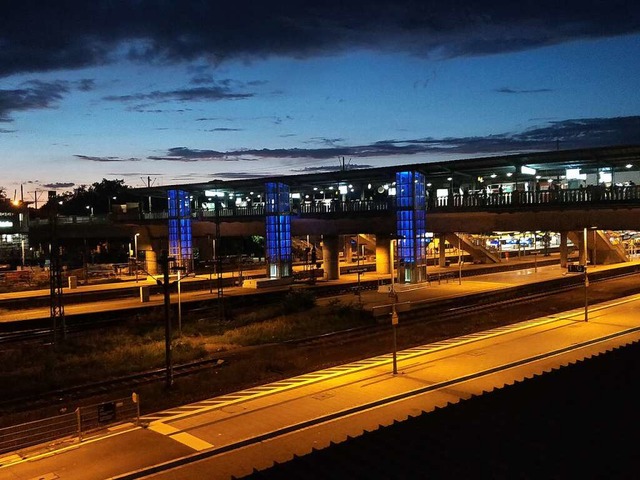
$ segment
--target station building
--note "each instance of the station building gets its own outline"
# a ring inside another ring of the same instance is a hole
[[[365,169],[342,169],[325,173],[173,185],[135,190],[140,196],[138,241],[151,271],[160,251],[164,250],[184,268],[193,269],[202,261],[218,262],[226,256],[223,245],[230,237],[263,237],[266,278],[276,280],[292,277],[294,262],[310,263],[312,251],[326,279],[340,278],[340,262],[374,260],[376,271],[386,274],[395,264],[400,283],[418,283],[426,280],[428,264],[447,265],[447,249],[455,248],[473,262],[500,262],[515,254],[545,254],[557,248],[565,265],[575,250],[581,263],[613,263],[625,260],[637,253],[636,234],[640,229],[637,211],[640,206],[640,146],[625,146],[496,156]],[[148,207],[158,204],[157,199],[166,199],[162,209]]]

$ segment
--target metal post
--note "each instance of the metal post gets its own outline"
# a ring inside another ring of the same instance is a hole
[[[134,258],[135,266],[134,264],[135,274],[135,281],[137,284],[138,280],[138,236],[141,234],[137,233],[134,236]]]
[[[80,407],[77,407],[75,411],[76,415],[77,422],[77,426],[78,438],[81,443],[82,439],[82,423],[81,412]]]
[[[181,309],[181,270],[177,270],[177,281],[178,303],[178,324],[179,336],[182,336],[181,325],[182,316]]]
[[[393,374],[396,375],[397,373],[397,331],[398,317],[396,309],[397,296],[395,291],[394,282],[394,248],[395,240],[391,240],[390,251],[390,263],[391,287],[390,294],[392,295],[393,299],[391,318],[392,327],[393,335]]]
[[[133,392],[131,398],[132,398],[132,402],[136,405],[136,426],[140,426],[140,401],[139,394],[135,392]]]
[[[585,301],[584,320],[586,322],[588,322],[588,289],[589,283],[587,269],[586,265],[585,264],[584,271],[584,297]]]
[[[461,240],[460,233],[457,233],[458,237],[458,244],[459,262],[458,260],[459,266],[459,285],[461,285],[462,267],[461,248]]]
[[[169,259],[167,251],[163,249],[160,260],[163,272],[164,311],[165,319],[165,348],[166,370],[166,381],[165,385],[167,389],[171,388],[173,385],[172,349],[172,329],[170,311]]]
[[[537,252],[538,254],[537,245],[537,235],[535,231],[533,237],[534,238],[533,245],[534,252],[533,250],[534,256],[534,272],[538,273],[537,272]]]
[[[395,296],[394,298],[394,302],[392,316],[393,341],[393,375],[396,375],[398,373],[397,366],[397,330],[398,316],[395,310]]]

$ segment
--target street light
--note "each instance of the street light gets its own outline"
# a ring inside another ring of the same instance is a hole
[[[396,375],[397,373],[397,333],[398,315],[396,309],[397,296],[395,291],[394,278],[394,251],[397,240],[393,238],[390,243],[390,271],[391,283],[390,294],[393,298],[391,317],[392,328],[393,332],[393,374]]]
[[[136,233],[134,236],[134,262],[135,278],[136,284],[138,281],[138,238],[140,234],[141,233]]]
[[[134,257],[137,261],[138,255],[138,238],[140,235],[140,233],[136,233],[134,236]]]
[[[584,256],[584,266],[583,264],[584,272],[584,321],[588,323],[588,289],[589,283],[587,269],[587,229],[585,226],[584,231],[584,236],[583,240],[584,246],[583,250]]]
[[[90,210],[90,216],[93,216],[94,215],[94,211],[93,206],[91,206],[87,205],[86,208],[88,210]]]

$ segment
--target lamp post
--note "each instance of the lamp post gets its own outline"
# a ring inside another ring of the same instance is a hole
[[[458,233],[458,252],[459,278],[459,285],[461,285],[462,269],[462,265],[461,246],[461,240],[460,233]]]
[[[391,283],[390,294],[393,298],[391,317],[392,328],[393,332],[393,374],[396,375],[397,373],[397,333],[398,315],[396,309],[397,296],[395,291],[394,278],[394,252],[396,240],[392,239],[390,243],[390,269]]]
[[[588,323],[588,289],[589,283],[587,269],[587,229],[585,226],[584,231],[584,236],[583,240],[584,244],[584,263],[583,267],[584,277],[584,321]]]
[[[90,216],[93,217],[94,213],[93,206],[88,205],[87,204],[86,209],[90,211]]]
[[[138,255],[138,238],[140,235],[140,233],[136,233],[134,236],[134,257],[137,261]]]
[[[135,278],[136,284],[138,281],[138,238],[140,234],[141,233],[136,233],[134,236],[134,262]]]
[[[160,257],[160,262],[163,274],[163,281],[158,280],[158,283],[162,283],[164,298],[165,334],[165,349],[166,371],[165,385],[168,390],[173,386],[172,342],[172,330],[170,308],[169,262],[176,260],[169,257],[167,251],[163,250]]]
[[[112,200],[116,200],[118,198],[115,196],[111,196],[109,197],[108,198],[108,209],[107,214],[109,214],[111,213],[112,205]]]

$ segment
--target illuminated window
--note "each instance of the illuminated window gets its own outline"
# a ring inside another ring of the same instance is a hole
[[[266,240],[265,238],[267,260],[269,264],[269,275],[273,278],[279,278],[291,275],[291,261],[292,257],[290,217],[290,193],[289,186],[282,183],[270,182],[265,185]]]
[[[406,267],[425,264],[426,248],[426,215],[425,176],[418,172],[397,172],[396,177],[396,228],[398,251],[398,261],[404,263]]]
[[[177,264],[190,270],[192,255],[192,241],[191,212],[189,196],[186,191],[178,190],[168,190],[168,197],[169,237],[169,256],[176,258]]]

